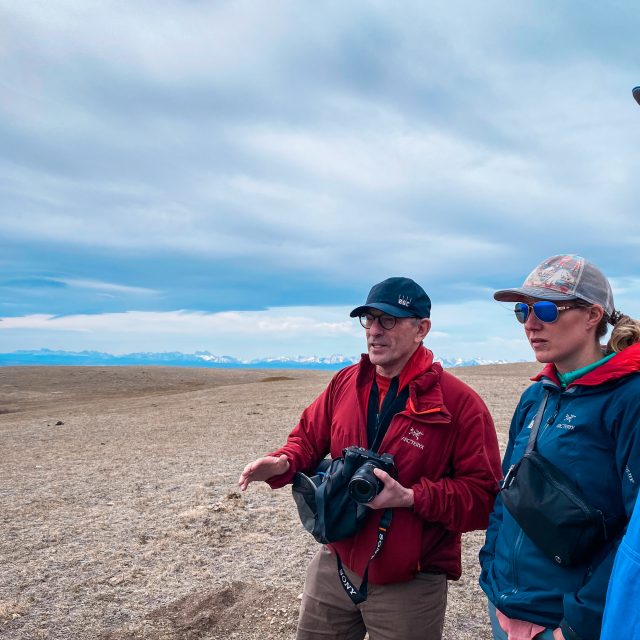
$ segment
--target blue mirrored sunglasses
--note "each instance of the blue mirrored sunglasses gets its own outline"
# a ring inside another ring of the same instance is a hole
[[[534,313],[535,317],[544,323],[553,323],[557,321],[560,312],[571,309],[576,308],[576,305],[571,305],[559,306],[550,301],[539,301],[532,304],[520,302],[516,303],[514,310],[515,316],[520,323],[524,324],[527,320],[531,311]]]

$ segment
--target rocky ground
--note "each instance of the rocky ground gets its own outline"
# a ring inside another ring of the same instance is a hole
[[[235,481],[246,463],[283,442],[304,407],[322,390],[332,373],[309,371],[265,371],[139,367],[0,367],[0,637],[10,639],[188,640],[195,639],[293,639],[305,566],[318,545],[302,529],[288,488],[277,492],[255,484],[241,494]],[[464,578],[450,584],[445,637],[450,640],[490,638],[483,597],[477,585],[477,553],[484,536],[479,531],[464,536]],[[511,411],[537,365],[517,364],[451,370],[481,393],[493,414],[503,448]]]

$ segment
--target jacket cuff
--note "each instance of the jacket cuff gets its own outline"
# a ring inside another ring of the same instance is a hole
[[[294,476],[296,472],[290,468],[287,472],[279,475],[274,476],[264,481],[273,489],[278,489],[283,487],[292,482]]]
[[[278,489],[283,487],[292,482],[294,476],[296,471],[293,466],[291,457],[281,450],[265,454],[267,456],[278,457],[284,453],[287,457],[289,464],[289,469],[285,472],[281,474],[272,476],[264,481],[273,489]]]

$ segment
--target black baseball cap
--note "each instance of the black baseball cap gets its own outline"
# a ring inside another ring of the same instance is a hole
[[[360,316],[368,309],[375,309],[396,317],[411,317],[430,318],[431,300],[422,287],[410,278],[402,277],[391,277],[373,286],[369,293],[365,304],[351,311],[350,317]]]

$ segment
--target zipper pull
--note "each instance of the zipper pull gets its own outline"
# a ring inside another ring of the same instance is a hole
[[[512,464],[509,469],[505,477],[502,482],[502,486],[501,489],[504,489],[509,487],[513,481],[512,473],[516,465]]]

